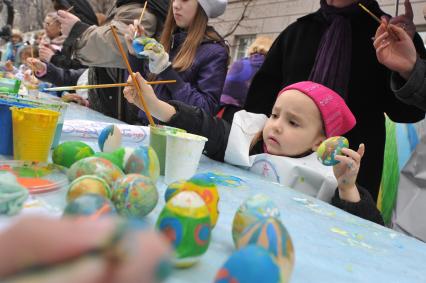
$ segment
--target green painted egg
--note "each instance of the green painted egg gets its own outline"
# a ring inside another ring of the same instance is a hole
[[[94,155],[94,151],[90,146],[83,142],[77,141],[68,141],[60,144],[53,150],[52,159],[54,163],[68,168],[72,165],[79,160],[89,157]]]
[[[176,267],[188,267],[196,263],[201,256],[207,251],[210,242],[211,234],[211,229],[210,214],[206,205],[202,198],[196,193],[192,191],[183,191],[171,198],[166,204],[159,216],[156,225],[159,230],[169,239],[174,248],[174,254],[173,261]]]

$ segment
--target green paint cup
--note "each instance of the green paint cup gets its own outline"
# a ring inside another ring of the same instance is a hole
[[[179,132],[185,133],[186,131],[182,129],[166,126],[158,125],[155,127],[150,126],[150,145],[154,150],[157,154],[159,160],[160,166],[160,175],[164,176],[165,172],[166,145],[167,143],[167,135],[173,135]]]

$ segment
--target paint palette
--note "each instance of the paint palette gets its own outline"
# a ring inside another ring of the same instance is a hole
[[[66,173],[66,168],[52,163],[37,162],[14,160],[9,160],[7,161],[0,161],[0,171],[7,171],[15,175],[19,183],[26,188],[33,194],[49,192],[63,188],[68,184],[68,179]]]

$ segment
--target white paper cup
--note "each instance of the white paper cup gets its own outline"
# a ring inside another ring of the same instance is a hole
[[[165,183],[169,184],[175,181],[183,179],[188,179],[193,176],[196,172],[207,138],[200,136],[187,133],[177,133],[173,135],[167,135],[167,139],[165,165]]]

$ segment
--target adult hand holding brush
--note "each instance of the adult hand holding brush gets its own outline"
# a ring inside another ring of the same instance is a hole
[[[413,69],[417,59],[417,53],[413,42],[410,36],[402,28],[392,24],[388,24],[387,19],[382,19],[382,23],[377,30],[375,37],[374,46],[376,49],[376,55],[379,62],[391,70],[399,73],[404,79],[408,79]]]

